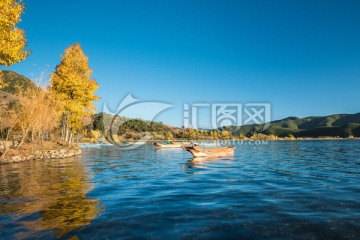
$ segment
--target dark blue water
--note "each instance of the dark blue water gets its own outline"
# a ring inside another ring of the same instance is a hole
[[[338,141],[276,141],[263,145],[242,145],[237,147],[235,158],[200,162],[192,160],[190,153],[180,150],[169,150],[155,151],[151,144],[131,151],[121,151],[112,147],[85,149],[83,156],[59,161],[35,161],[18,164],[0,165],[0,239],[47,239],[52,238],[69,239],[231,239],[360,239],[360,140],[340,140]]]

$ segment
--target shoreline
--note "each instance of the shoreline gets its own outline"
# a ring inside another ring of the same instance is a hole
[[[360,140],[360,138],[355,138],[357,137],[351,138],[337,138],[333,137],[335,138],[298,138],[292,139],[288,138],[268,139],[259,139],[261,138],[252,139],[246,138],[248,139],[202,139],[194,140],[196,139],[190,140],[179,139],[165,140],[137,140],[119,141],[116,143],[122,143],[143,142],[149,142],[153,143],[158,142],[220,142],[241,141],[261,141],[265,140],[272,141],[312,141],[333,140]],[[106,141],[97,143],[96,142],[92,142],[84,141],[85,142],[80,142],[77,144],[110,144],[112,143]]]
[[[39,150],[35,150],[25,154],[19,154],[5,157],[5,159],[0,159],[0,165],[5,164],[25,162],[35,160],[51,160],[67,158],[77,156],[82,154],[82,148],[77,146],[76,147],[72,146],[74,147],[55,149]],[[360,138],[303,138],[299,139],[231,139],[209,140],[169,140],[175,142],[187,142],[210,143],[217,143],[228,144],[241,142],[270,141],[341,141],[360,140]],[[152,142],[150,143],[158,142],[162,142],[167,140],[147,140],[146,142]],[[95,143],[82,142],[78,144],[93,144]],[[133,140],[131,141],[121,141],[124,142],[139,142]]]
[[[64,149],[48,150],[37,150],[27,154],[22,154],[11,156],[5,157],[5,159],[0,159],[0,165],[3,164],[17,163],[30,161],[37,160],[46,160],[59,159],[68,158],[80,155],[82,154],[82,152],[81,148],[62,148]]]

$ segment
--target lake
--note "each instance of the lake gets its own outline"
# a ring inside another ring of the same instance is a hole
[[[319,140],[317,141],[270,141],[266,144],[257,145],[244,142],[236,148],[235,157],[218,160],[200,162],[192,160],[192,156],[181,149],[155,151],[151,143],[130,151],[123,151],[111,146],[95,148],[84,148],[82,156],[61,160],[34,161],[16,164],[0,165],[0,239],[47,239],[51,238],[70,239],[261,239],[360,239],[360,140]]]

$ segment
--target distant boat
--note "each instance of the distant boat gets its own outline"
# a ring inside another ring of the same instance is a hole
[[[207,149],[203,149],[199,147],[195,146],[182,146],[183,149],[190,152],[194,157],[208,157],[212,156],[217,157],[221,157],[234,156],[234,152],[236,148],[232,146],[216,148]]]
[[[112,146],[112,144],[104,143],[98,143],[94,144],[88,143],[83,143],[78,145],[82,148],[98,148],[104,146]]]
[[[156,149],[166,149],[177,148],[181,148],[182,146],[183,145],[179,143],[167,142],[162,144],[158,143],[154,143],[154,144],[156,147]]]
[[[194,142],[193,144],[196,146],[221,146],[219,143],[215,142],[203,142],[199,141],[201,142]]]
[[[129,144],[134,145],[143,145],[147,143],[144,141],[135,141],[133,142],[126,142],[124,143],[131,145]]]

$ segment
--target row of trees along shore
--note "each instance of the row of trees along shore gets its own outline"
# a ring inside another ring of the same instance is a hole
[[[26,88],[20,86],[16,86],[13,92],[4,92],[8,84],[4,80],[3,72],[0,70],[0,88],[1,92],[0,111],[0,133],[3,140],[3,147],[0,146],[0,154],[4,158],[9,149],[8,142],[16,133],[19,137],[18,144],[10,146],[19,149],[25,142],[41,145],[45,139],[61,140],[70,144],[74,141],[75,136],[80,133],[84,126],[84,119],[93,115],[96,109],[93,102],[99,99],[94,93],[98,88],[96,81],[91,77],[92,71],[88,64],[88,58],[84,53],[79,43],[75,43],[66,49],[64,55],[61,56],[61,61],[52,74],[51,73],[49,84],[38,83]],[[25,49],[27,44],[24,30],[17,27],[17,25],[21,20],[21,16],[26,8],[21,0],[0,0],[0,66],[8,67],[25,59],[30,55],[30,51]]]

